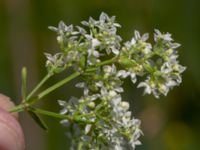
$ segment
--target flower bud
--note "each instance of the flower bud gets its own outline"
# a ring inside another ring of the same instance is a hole
[[[122,101],[120,104],[120,105],[126,112],[128,110],[130,106],[128,102]]]
[[[88,102],[88,107],[92,109],[96,108],[95,107],[95,103],[94,102],[90,102],[89,104]]]

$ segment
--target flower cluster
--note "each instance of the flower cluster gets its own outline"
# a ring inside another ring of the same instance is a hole
[[[85,28],[79,26],[67,25],[61,21],[57,27],[48,27],[57,33],[57,40],[60,46],[61,52],[54,55],[46,54],[47,60],[46,65],[49,71],[55,73],[63,71],[69,67],[73,67],[75,71],[79,72],[82,77],[83,81],[75,86],[83,89],[83,96],[79,98],[72,97],[68,102],[61,100],[58,101],[60,106],[62,106],[61,114],[67,117],[60,122],[71,131],[66,133],[71,140],[71,149],[77,149],[78,147],[84,149],[113,149],[117,150],[130,149],[135,149],[135,146],[140,144],[139,138],[141,134],[140,125],[140,121],[132,117],[128,102],[122,100],[121,93],[124,91],[122,85],[125,78],[130,77],[133,84],[136,84],[138,76],[145,80],[138,83],[137,88],[144,87],[144,94],[153,94],[157,99],[161,95],[167,95],[168,91],[181,83],[181,75],[184,71],[185,67],[181,66],[177,60],[178,56],[176,49],[181,45],[173,42],[170,33],[162,34],[159,30],[155,30],[154,38],[155,44],[148,43],[149,34],[142,35],[137,31],[134,32],[134,37],[129,41],[121,44],[122,39],[117,33],[117,28],[121,27],[115,20],[115,16],[111,17],[102,12],[98,21],[90,17],[88,21],[81,22]],[[79,145],[76,144],[78,141]]]
[[[178,57],[176,49],[181,45],[177,43],[173,43],[173,40],[170,33],[162,34],[159,30],[155,30],[154,39],[156,44],[152,46],[150,43],[146,42],[149,36],[147,33],[141,36],[139,32],[135,30],[135,35],[131,41],[125,43],[122,49],[120,59],[120,64],[124,66],[126,69],[121,71],[120,75],[125,77],[130,75],[134,84],[137,80],[136,76],[146,76],[146,80],[139,83],[137,87],[145,87],[144,94],[149,94],[153,93],[153,95],[158,99],[161,94],[166,96],[169,90],[176,86],[180,84],[182,80],[181,77],[181,73],[183,73],[186,68],[179,64],[177,59]]]
[[[88,66],[93,66],[97,63],[101,62],[100,56],[101,57],[103,57],[112,53],[115,55],[119,55],[121,37],[115,33],[117,33],[117,27],[121,27],[120,26],[119,24],[115,22],[115,18],[114,16],[110,18],[107,14],[103,13],[99,16],[99,20],[94,20],[94,19],[90,17],[89,21],[82,21],[82,25],[87,26],[85,27],[89,29],[84,29],[83,27],[77,26],[75,27],[72,25],[67,26],[63,21],[60,22],[57,28],[55,27],[50,26],[49,29],[56,32],[58,34],[57,39],[58,43],[59,43],[62,54],[65,59],[64,63],[69,67],[72,66],[79,70],[83,70]]]
[[[67,102],[59,100],[59,103],[63,108],[60,113],[65,114],[76,120],[65,119],[61,121],[62,124],[73,127],[76,132],[76,136],[79,137],[82,142],[84,142],[83,149],[94,149],[97,147],[103,149],[114,149],[118,150],[125,149],[134,149],[136,145],[140,144],[139,138],[141,134],[140,125],[140,120],[136,119],[131,116],[131,111],[129,111],[129,103],[125,101],[122,101],[121,94],[119,93],[123,92],[123,88],[121,86],[122,82],[118,76],[117,77],[118,73],[114,65],[110,66],[106,65],[101,68],[95,76],[87,76],[86,82],[77,83],[76,87],[83,88],[84,93],[82,97],[78,99],[73,97]],[[81,124],[76,122],[77,116],[81,120]],[[68,134],[69,138],[71,138],[75,135],[72,134]],[[73,145],[73,147],[75,150],[77,145]]]
[[[117,33],[117,27],[121,27],[120,24],[116,23],[115,20],[115,16],[110,17],[106,14],[105,13],[101,13],[99,20],[94,20],[94,19],[90,17],[88,22],[86,21],[82,21],[82,24],[89,27],[91,32],[90,31],[89,37],[90,35],[91,39],[98,43],[99,47],[100,52],[101,51],[105,50],[107,54],[114,53],[115,55],[119,54],[119,52],[121,37],[115,33]]]

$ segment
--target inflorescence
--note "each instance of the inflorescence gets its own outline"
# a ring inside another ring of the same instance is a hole
[[[72,68],[83,77],[83,82],[77,83],[76,87],[83,89],[83,95],[79,98],[73,97],[68,101],[58,100],[59,105],[63,107],[60,114],[71,116],[60,122],[69,129],[67,136],[71,141],[71,150],[79,148],[84,149],[113,149],[117,150],[128,149],[135,149],[135,146],[140,144],[139,138],[142,133],[140,129],[140,120],[136,119],[132,117],[128,102],[122,100],[121,94],[124,90],[122,86],[124,78],[130,77],[133,84],[137,84],[137,88],[144,88],[144,94],[153,94],[157,99],[162,95],[166,96],[170,89],[180,84],[182,80],[181,75],[186,68],[179,64],[178,59],[178,54],[176,50],[181,44],[174,43],[170,33],[163,34],[156,28],[154,35],[154,44],[147,42],[149,35],[148,33],[142,35],[137,31],[134,32],[134,37],[129,41],[122,44],[122,38],[117,33],[117,28],[122,26],[115,21],[115,16],[109,17],[106,13],[101,13],[98,21],[90,17],[88,21],[81,21],[82,26],[66,25],[62,20],[57,27],[48,27],[57,33],[57,40],[60,46],[61,51],[55,55],[45,54],[47,58],[46,66],[52,74],[63,72],[66,68]],[[139,77],[145,80],[137,83]],[[79,145],[76,144],[78,141]]]

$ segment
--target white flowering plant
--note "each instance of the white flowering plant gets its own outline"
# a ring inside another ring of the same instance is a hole
[[[142,35],[137,31],[134,32],[134,37],[129,41],[122,43],[122,38],[117,33],[117,29],[122,26],[115,21],[115,16],[110,17],[105,13],[101,13],[98,21],[90,17],[88,21],[82,21],[80,26],[66,25],[63,21],[59,22],[58,27],[49,27],[49,29],[57,33],[57,39],[60,49],[58,53],[54,54],[45,53],[47,60],[46,62],[47,74],[30,93],[27,93],[26,85],[27,75],[26,67],[22,69],[22,102],[10,110],[11,114],[13,112],[27,111],[33,118],[43,129],[48,130],[45,124],[38,115],[45,115],[61,119],[60,123],[67,128],[66,137],[71,141],[70,150],[85,150],[89,149],[94,150],[118,150],[135,149],[135,145],[140,145],[139,137],[141,136],[142,132],[140,128],[140,120],[133,117],[129,109],[130,105],[127,101],[123,101],[121,94],[124,91],[123,84],[124,79],[130,78],[133,84],[136,84],[138,88],[144,88],[144,94],[153,94],[157,99],[162,95],[166,96],[171,88],[180,84],[182,80],[181,75],[186,68],[178,63],[178,52],[175,50],[181,45],[174,42],[170,33],[165,34],[156,29],[154,35],[154,44],[147,42],[149,35],[148,33]],[[62,107],[60,112],[52,112],[42,109],[36,107],[35,104],[48,94],[72,80],[81,76],[81,81],[74,86],[83,90],[83,94],[80,98],[72,96],[68,101],[62,100],[58,100],[58,104]],[[59,81],[42,92],[38,90],[53,76],[70,69],[74,72],[62,80]],[[138,77],[140,82],[138,83]]]

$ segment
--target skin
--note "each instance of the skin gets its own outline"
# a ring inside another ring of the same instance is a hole
[[[9,98],[4,95],[0,94],[0,150],[24,150],[25,148],[24,135],[21,127],[18,121],[18,115],[15,113],[11,114],[6,111],[8,110],[14,106],[14,104]]]

